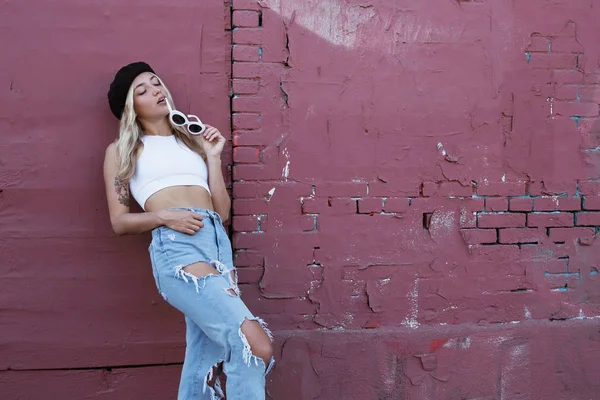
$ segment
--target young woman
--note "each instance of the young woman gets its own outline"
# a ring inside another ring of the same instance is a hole
[[[178,400],[220,399],[223,395],[214,373],[221,364],[227,377],[227,399],[232,400],[265,399],[265,377],[273,364],[271,334],[262,320],[253,316],[240,297],[235,269],[233,265],[231,244],[222,223],[229,218],[230,201],[224,182],[220,157],[226,140],[216,128],[206,125],[206,130],[200,135],[191,135],[186,125],[180,126],[171,123],[168,101],[175,108],[170,92],[148,64],[138,61],[120,69],[111,84],[108,95],[111,111],[120,121],[119,138],[105,150],[104,174],[110,218],[114,231],[120,235],[153,231],[149,250],[156,286],[165,300],[185,315],[187,344],[178,396]],[[146,212],[130,213],[130,193]]]

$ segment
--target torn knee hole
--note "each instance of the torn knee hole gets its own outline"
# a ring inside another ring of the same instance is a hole
[[[222,361],[209,369],[204,381],[203,392],[204,394],[208,388],[211,394],[211,399],[215,399],[219,400],[224,398],[224,393],[221,387],[221,383],[219,377],[222,372]]]
[[[243,354],[244,361],[248,366],[253,362],[258,366],[261,359],[265,364],[265,366],[269,366],[273,355],[273,351],[271,343],[273,339],[271,331],[267,328],[267,324],[262,319],[258,318],[251,319],[245,318],[239,329],[239,335],[244,345]]]
[[[202,277],[213,274],[213,275],[217,275],[220,273],[208,263],[204,262],[196,262],[198,263],[191,264],[182,268],[183,271],[189,274],[191,274],[199,278]]]
[[[237,273],[235,269],[229,268],[224,264],[216,259],[209,262],[198,262],[184,266],[182,265],[174,267],[175,276],[187,282],[193,282],[196,287],[196,291],[198,292],[200,288],[200,282],[204,288],[206,278],[210,276],[221,276],[226,279],[230,286],[226,291],[231,297],[240,297],[241,294],[237,284]]]

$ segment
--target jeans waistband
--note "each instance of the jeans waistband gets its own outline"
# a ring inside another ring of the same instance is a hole
[[[220,221],[221,221],[221,219],[220,215],[216,212],[212,210],[208,209],[189,207],[171,207],[166,209],[171,210],[183,210],[192,211],[192,212],[209,216],[216,218]]]

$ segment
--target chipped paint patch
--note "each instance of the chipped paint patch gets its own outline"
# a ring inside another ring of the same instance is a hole
[[[414,283],[411,292],[409,293],[410,311],[408,315],[404,320],[402,324],[411,328],[414,329],[418,328],[419,324],[417,319],[418,317],[418,287],[419,279],[417,278]]]
[[[359,36],[360,26],[375,16],[375,12],[372,7],[348,6],[336,0],[321,0],[317,2],[282,0],[263,0],[261,3],[287,20],[292,20],[300,26],[310,31],[334,45],[350,49],[356,46]]]
[[[465,350],[469,349],[471,346],[471,337],[468,337],[464,338],[458,338],[450,339],[442,346],[445,348],[449,348]]]
[[[283,152],[283,154],[285,157],[287,161],[285,166],[282,171],[282,178],[283,178],[287,181],[289,176],[290,162],[290,156],[287,148],[285,148]]]
[[[274,194],[276,190],[276,188],[272,188],[268,193],[268,194],[265,199],[268,203],[270,201]]]
[[[446,156],[447,153],[446,152],[444,148],[442,143],[440,141],[437,145],[437,148],[440,153],[442,156]]]

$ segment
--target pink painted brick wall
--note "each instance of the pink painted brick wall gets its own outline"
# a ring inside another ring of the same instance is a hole
[[[154,288],[146,250],[149,237],[114,238],[108,222],[101,169],[104,148],[115,137],[117,126],[106,106],[106,87],[119,65],[146,58],[166,80],[181,106],[195,111],[230,137],[225,162],[233,193],[232,239],[244,301],[275,331],[277,366],[268,379],[270,399],[299,399],[594,398],[599,391],[597,322],[600,317],[600,242],[595,239],[600,226],[600,127],[599,10],[583,0],[546,2],[441,1],[403,5],[387,0],[369,2],[262,0],[210,1],[139,5],[113,1],[77,6],[66,0],[52,6],[36,1],[37,19],[28,4],[6,4],[7,32],[21,42],[4,41],[1,73],[8,88],[1,97],[7,117],[0,141],[3,170],[0,176],[0,281],[3,285],[0,307],[7,312],[1,327],[0,398],[54,398],[161,399],[174,397],[185,344],[181,315],[164,303]]]
[[[598,61],[600,53],[594,45],[598,31],[583,1],[558,3],[543,8],[540,1],[512,5],[483,2],[436,3],[436,7],[412,4],[410,11],[384,0],[361,6],[333,0],[317,4],[288,1],[233,1],[234,12],[261,12],[261,26],[237,27],[233,33],[233,119],[252,121],[233,128],[234,148],[260,147],[262,156],[254,164],[234,164],[234,211],[249,218],[268,214],[269,224],[263,234],[234,226],[233,232],[239,260],[250,254],[263,255],[260,295],[249,302],[266,308],[265,318],[276,328],[308,332],[317,329],[340,332],[340,352],[350,351],[342,333],[350,330],[366,340],[374,328],[420,332],[442,326],[498,325],[524,332],[528,324],[559,320],[575,332],[578,323],[600,316],[596,234],[600,226],[597,176],[600,166]],[[382,389],[378,383],[391,374],[382,354],[355,360],[342,356],[347,365],[357,362],[368,371],[374,367],[382,376],[367,379],[367,390],[353,384],[347,393],[326,396],[330,382],[306,372],[299,380],[286,380],[285,348],[281,371],[272,376],[273,393],[283,394],[290,381],[298,383],[299,398],[387,398],[376,387],[395,398],[448,398],[424,388],[420,376],[436,375],[437,344],[429,350],[408,352],[418,363],[403,385]],[[442,386],[458,385],[463,398],[495,398],[492,380],[481,391],[468,389],[468,377],[443,378]],[[292,298],[316,305],[313,314],[271,313],[268,304]],[[304,367],[318,362],[302,342],[290,337]],[[532,384],[522,390],[534,398],[546,389],[537,376]],[[462,362],[477,351],[465,345]],[[589,382],[580,390],[590,394],[598,385]],[[534,339],[523,341],[522,352],[534,347]],[[501,362],[516,363],[518,356],[506,355]],[[508,28],[506,36],[494,28],[501,25]],[[347,371],[332,375],[336,382]],[[549,332],[541,327],[540,340]]]

